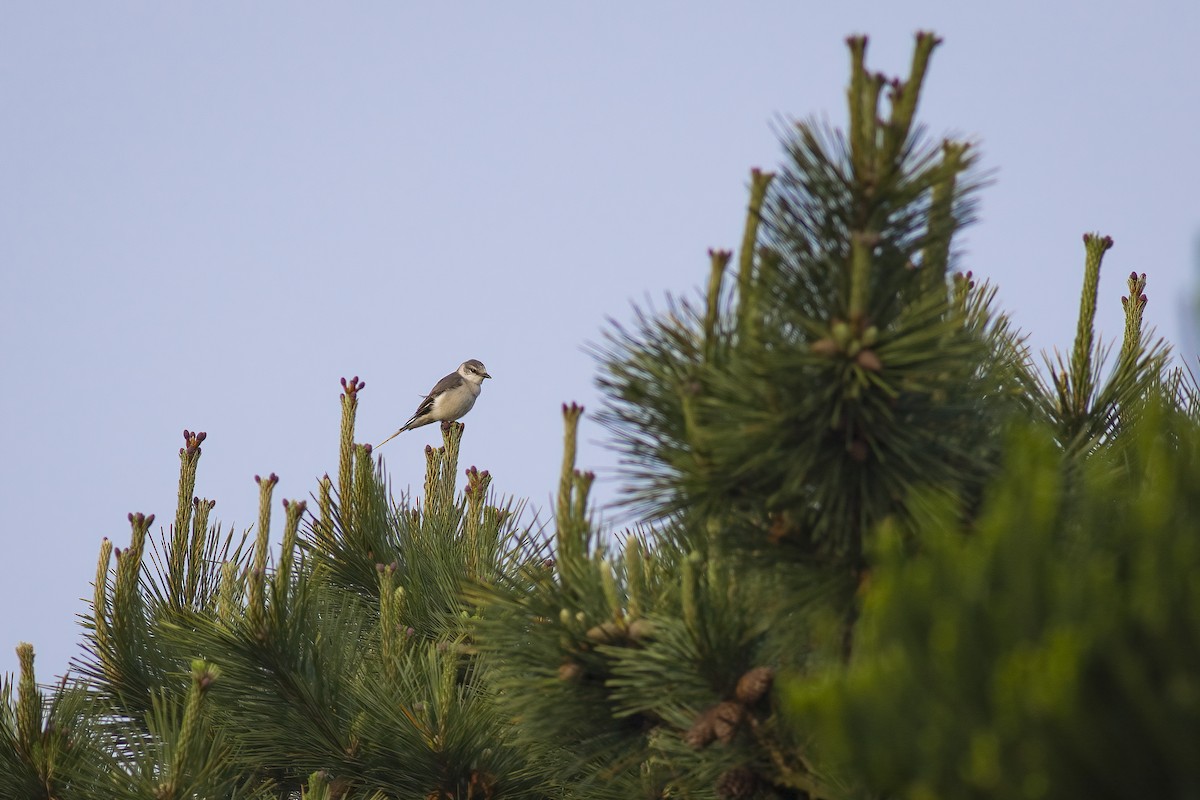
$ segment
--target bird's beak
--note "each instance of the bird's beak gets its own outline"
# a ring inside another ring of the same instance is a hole
[[[483,378],[488,379],[493,377],[489,374],[490,373],[485,372],[483,374]]]

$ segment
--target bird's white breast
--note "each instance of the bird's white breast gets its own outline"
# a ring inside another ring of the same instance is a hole
[[[443,393],[434,399],[431,417],[436,419],[447,420],[455,420],[466,414],[473,406],[481,390],[480,386],[469,381],[465,381],[453,389]]]

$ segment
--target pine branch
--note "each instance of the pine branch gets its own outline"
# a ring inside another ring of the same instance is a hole
[[[601,355],[606,373],[599,383],[610,399],[599,419],[616,433],[631,485],[630,506],[653,519],[675,516],[721,520],[722,544],[772,560],[858,570],[869,530],[889,514],[904,514],[904,499],[915,487],[931,483],[947,493],[976,498],[998,455],[989,438],[1018,410],[1020,384],[1028,379],[1020,342],[983,301],[966,313],[944,282],[954,233],[970,220],[977,180],[963,177],[973,166],[974,154],[961,142],[928,146],[912,119],[935,37],[920,35],[909,80],[891,84],[892,115],[878,119],[879,96],[886,82],[863,67],[865,39],[852,39],[849,140],[811,123],[800,123],[785,137],[789,163],[754,182],[739,270],[736,313],[730,314],[711,293],[720,290],[721,259],[714,255],[704,313],[673,302],[662,315],[639,314],[635,330],[615,329]],[[717,361],[714,353],[737,353]]]

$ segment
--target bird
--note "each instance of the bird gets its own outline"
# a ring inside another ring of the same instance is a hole
[[[456,371],[447,375],[437,382],[407,422],[394,433],[374,447],[380,447],[401,433],[438,421],[455,421],[467,414],[473,407],[481,391],[481,385],[484,380],[492,377],[482,362],[476,359],[469,359],[461,364]]]

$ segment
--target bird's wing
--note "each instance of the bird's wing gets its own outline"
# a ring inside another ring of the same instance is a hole
[[[460,374],[455,372],[447,375],[438,381],[430,392],[421,402],[412,416],[407,420],[405,424],[389,437],[374,447],[378,448],[390,441],[401,433],[414,427],[419,427],[425,423],[416,426],[412,424],[423,417],[429,415],[432,411],[435,400],[442,394],[463,384],[464,380]]]
[[[442,394],[463,384],[465,380],[455,371],[447,375],[437,382],[431,391],[421,402],[414,413],[401,429],[406,428],[418,419],[431,413],[436,398]]]
[[[462,385],[466,380],[457,372],[452,372],[441,379],[433,388],[425,400],[428,401],[445,392]]]

